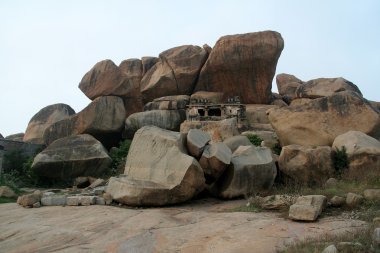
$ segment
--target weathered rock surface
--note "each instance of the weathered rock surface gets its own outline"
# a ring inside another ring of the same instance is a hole
[[[56,206],[32,209],[19,208],[15,203],[0,204],[1,244],[1,252],[42,252],[46,251],[71,253],[86,252],[156,252],[202,252],[206,253],[227,252],[249,252],[272,253],[282,249],[290,243],[308,238],[319,238],[329,235],[351,232],[366,227],[366,222],[358,220],[332,217],[323,217],[316,223],[305,223],[293,222],[283,218],[274,212],[228,212],[224,210],[238,207],[245,204],[246,200],[223,201],[212,199],[206,201],[202,199],[174,207],[137,209],[129,208],[116,208],[112,206],[102,206],[62,207]]]
[[[97,98],[93,101],[85,108],[82,111],[71,117],[57,122],[53,124],[44,131],[44,138],[45,144],[48,145],[58,139],[79,134],[90,134],[102,142],[105,146],[111,146],[116,143],[120,142],[122,130],[124,129],[125,113],[125,109],[123,101],[121,98],[114,96],[106,96]]]
[[[143,107],[142,96],[140,90],[140,83],[143,76],[143,65],[141,59],[128,59],[121,62],[119,66],[120,71],[124,74],[126,79],[128,80],[126,90],[124,94],[120,95],[123,99],[125,105],[126,113],[126,117],[133,113],[142,111]]]
[[[336,137],[333,143],[333,148],[338,149],[342,149],[343,145],[346,149],[346,151],[349,162],[348,176],[358,179],[363,179],[378,175],[380,171],[380,142],[374,138],[371,137],[359,131],[349,131]]]
[[[180,132],[186,134],[188,133],[190,129],[199,129],[210,134],[211,138],[211,142],[209,143],[221,142],[226,139],[236,135],[240,135],[237,127],[237,122],[236,118],[231,118],[219,121],[187,121],[183,122],[180,126]]]
[[[279,93],[286,102],[289,103],[295,98],[296,98],[296,91],[299,86],[303,84],[303,81],[302,81],[293,75],[282,73],[283,74],[278,74],[276,77],[276,82]]]
[[[68,196],[64,195],[53,194],[48,196],[43,196],[41,199],[41,204],[44,206],[65,206],[67,203],[67,197]]]
[[[142,76],[143,76],[159,61],[159,58],[155,57],[147,56],[141,58],[142,66]]]
[[[4,139],[3,135],[0,133],[0,139]]]
[[[247,146],[252,145],[247,136],[241,135],[236,135],[238,136],[233,136],[228,138],[223,141],[223,143],[227,145],[228,149],[229,147],[232,152],[233,152],[241,146]]]
[[[44,150],[35,157],[31,168],[39,175],[45,177],[66,179],[81,176],[96,176],[108,169],[111,163],[111,159],[108,155],[106,150],[101,143],[91,136],[86,134],[83,134],[59,139],[52,143]]]
[[[230,163],[232,157],[232,153],[230,149],[223,143],[214,143],[206,146],[203,152],[202,156],[199,161],[202,168],[204,172],[207,184],[213,183],[219,178]]]
[[[335,207],[339,207],[343,206],[346,202],[346,199],[343,197],[337,196],[333,196],[330,200],[330,202],[331,206]]]
[[[349,81],[341,77],[337,78],[323,78],[313,79],[309,81],[304,82],[293,75],[285,74],[284,73],[276,76],[276,81],[279,92],[283,99],[288,103],[292,102],[295,98],[305,98],[312,99],[331,96],[338,92],[347,91],[355,92],[360,95],[362,95],[360,91],[356,85]]]
[[[223,92],[216,92],[202,91],[198,91],[194,93],[191,96],[190,100],[193,101],[193,100],[200,101],[208,101],[211,103],[217,104],[225,102],[224,100],[223,102]]]
[[[141,81],[141,91],[144,101],[145,102],[149,102],[156,98],[173,95],[191,95],[200,70],[207,58],[208,54],[203,48],[196,46],[188,45],[184,45],[167,50],[161,53],[159,57],[159,61],[154,65],[151,68],[144,76]]]
[[[86,96],[92,100],[98,97],[103,96],[122,96],[128,93],[128,90],[130,87],[129,81],[118,66],[114,62],[110,60],[103,60],[94,65],[92,69],[86,73],[79,84],[79,87]]]
[[[15,133],[17,134],[12,134],[5,137],[6,140],[17,141],[18,141],[22,142],[24,137],[24,133]]]
[[[312,147],[308,146],[292,145],[283,147],[278,161],[280,171],[294,180],[299,184],[312,186],[317,185],[322,186],[334,173],[334,169],[332,157],[332,149],[328,146]]]
[[[17,201],[17,205],[18,204],[24,207],[32,207],[33,205],[41,200],[41,194],[38,192],[33,192],[35,193],[27,194],[23,195],[18,197]]]
[[[155,126],[163,129],[175,131],[179,131],[181,123],[186,119],[186,114],[184,110],[153,110],[151,111],[147,111],[135,113],[129,116],[125,121],[125,131],[124,135],[128,138],[133,138],[136,131],[144,126]]]
[[[380,189],[366,189],[363,193],[364,197],[366,200],[375,201],[380,201]]]
[[[290,206],[289,211],[289,218],[293,220],[306,221],[315,221],[322,212],[325,207],[327,202],[327,198],[325,196],[321,195],[309,195],[305,196],[302,196],[297,199],[296,203]]]
[[[378,228],[375,228],[372,236],[372,242],[373,242],[372,244],[375,250],[376,250],[375,252],[380,250],[380,227],[376,227]]]
[[[76,113],[69,105],[63,104],[54,104],[43,108],[38,113],[33,116],[29,122],[23,138],[23,142],[29,142],[37,144],[45,144],[44,141],[43,136],[45,129],[51,125],[56,122],[67,118]]]
[[[334,244],[328,246],[321,252],[324,253],[338,253],[338,251]]]
[[[279,33],[270,31],[261,32],[224,36],[217,41],[200,73],[199,79],[194,91],[203,91],[224,92],[223,100],[233,96],[240,96],[243,102],[249,104],[266,104],[270,103],[272,94],[271,93],[272,80],[274,76],[278,59],[282,51],[284,44],[282,37]]]
[[[200,192],[205,187],[205,181],[202,169],[197,161],[192,157],[185,154],[184,140],[183,136],[179,133],[161,129],[153,126],[145,126],[137,131],[131,145],[123,177],[116,178],[112,177],[109,182],[106,192],[112,195],[113,199],[121,203],[134,206],[150,205],[155,206],[165,205],[183,202],[190,199]]]
[[[263,197],[258,200],[259,204],[260,207],[267,210],[278,210],[286,208],[290,206],[294,202],[293,197],[286,195],[273,195],[269,196]]]
[[[178,95],[176,96],[168,96],[154,99],[152,102],[147,103],[144,107],[144,111],[157,110],[186,110],[186,106],[189,104],[190,97],[186,95]]]
[[[363,197],[362,195],[354,193],[348,193],[346,197],[346,205],[350,207],[356,207],[362,203],[364,198]]]
[[[349,81],[345,79],[340,77],[341,78],[320,78],[311,80],[298,86],[295,92],[298,98],[309,98],[314,99],[316,98],[332,96],[338,92],[347,91],[355,92],[360,95],[362,95],[360,91],[356,85]]]
[[[325,97],[311,100],[310,102],[301,106],[292,106],[272,109],[268,110],[268,117],[280,140],[281,146],[296,144],[307,146],[331,146],[335,138],[339,135],[351,130],[361,131],[376,138],[380,138],[380,116],[361,96],[356,93],[344,91],[346,92],[339,92],[329,97]]]
[[[0,197],[15,198],[18,196],[12,189],[7,186],[0,186]]]
[[[261,147],[247,146],[240,146],[232,155],[231,164],[214,184],[209,189],[211,193],[217,196],[229,199],[244,196],[250,196],[266,190],[269,190],[272,186],[277,173],[277,171],[270,149]]]
[[[205,147],[211,140],[211,138],[209,134],[198,129],[190,129],[186,136],[187,141],[186,143],[189,154],[196,158],[199,158],[202,154]]]
[[[247,104],[246,107],[246,117],[249,125],[250,124],[255,123],[268,124],[270,123],[267,114],[268,109],[277,108],[279,107],[274,105],[252,104]]]

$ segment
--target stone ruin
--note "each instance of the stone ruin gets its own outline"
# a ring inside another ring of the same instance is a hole
[[[235,96],[227,99],[226,103],[213,103],[206,99],[191,99],[189,105],[187,105],[186,113],[186,117],[187,121],[217,121],[229,118],[236,118],[238,123],[246,118],[246,106],[242,102],[239,96]]]

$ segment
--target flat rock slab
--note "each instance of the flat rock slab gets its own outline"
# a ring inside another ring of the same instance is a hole
[[[0,204],[0,246],[2,252],[98,252],[203,252],[209,253],[222,252],[250,252],[273,253],[284,245],[306,237],[318,237],[323,236],[327,233],[338,233],[360,228],[365,225],[363,221],[345,219],[334,217],[322,218],[316,223],[299,223],[280,218],[278,213],[268,213],[228,212],[224,210],[246,204],[246,200],[240,200],[224,202],[213,199],[202,199],[178,206],[166,208],[131,209],[108,206],[58,207],[54,206],[35,209],[26,209],[14,204]]]

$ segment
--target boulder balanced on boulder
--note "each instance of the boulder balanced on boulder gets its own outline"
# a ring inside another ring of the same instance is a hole
[[[121,203],[134,206],[159,206],[183,202],[190,199],[203,190],[205,183],[203,171],[196,159],[186,154],[183,135],[179,133],[161,129],[153,126],[145,126],[138,130],[135,135],[130,148],[127,161],[124,172],[125,176],[117,177],[112,177],[107,188],[107,192],[112,195],[113,199]]]

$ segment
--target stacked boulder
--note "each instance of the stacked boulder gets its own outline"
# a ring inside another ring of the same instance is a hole
[[[276,175],[276,168],[269,149],[251,146],[240,146],[233,154],[227,145],[221,142],[211,143],[211,136],[207,133],[197,129],[190,129],[185,139],[184,134],[166,130],[151,126],[145,126],[137,131],[130,148],[124,174],[110,179],[107,191],[115,201],[134,206],[158,206],[182,202],[192,198],[206,187],[210,192],[216,196],[229,199],[254,194],[271,188]]]

